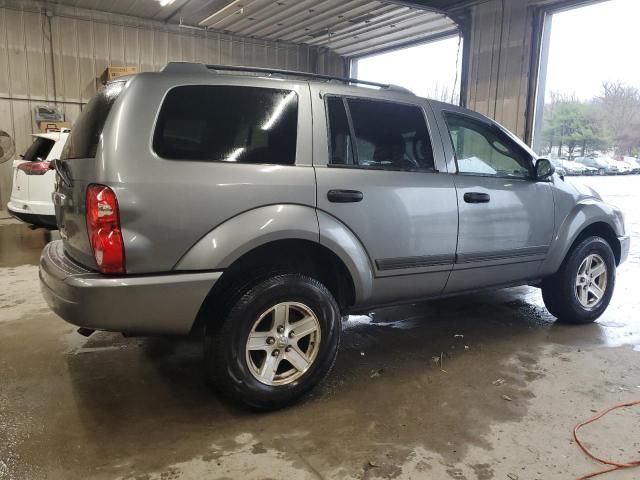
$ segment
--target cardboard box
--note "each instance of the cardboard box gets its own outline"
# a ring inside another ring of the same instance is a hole
[[[100,79],[102,83],[106,83],[117,78],[138,73],[138,68],[134,66],[119,67],[109,66],[105,70],[101,76]]]
[[[59,132],[63,129],[70,129],[72,125],[68,122],[52,122],[44,121],[39,123],[39,128],[41,133]]]

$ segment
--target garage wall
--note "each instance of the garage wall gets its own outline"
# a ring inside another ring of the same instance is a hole
[[[485,0],[463,12],[459,10],[455,13],[467,15],[469,46],[467,58],[468,77],[466,85],[466,99],[468,107],[495,119],[526,141],[530,140],[533,115],[530,94],[534,94],[537,84],[537,69],[536,58],[539,54],[539,43],[541,32],[538,28],[544,9],[589,2],[577,0]]]
[[[24,1],[0,1],[0,129],[5,130],[15,139],[18,153],[23,152],[30,143],[30,135],[37,127],[33,118],[33,106],[39,104],[55,104],[64,110],[68,121],[73,122],[96,89],[96,79],[108,65],[120,66],[129,65],[137,66],[141,72],[158,70],[169,61],[186,61],[272,67],[344,75],[347,66],[341,56],[322,48],[264,41],[216,32],[184,28],[174,25],[64,6]],[[10,166],[8,162],[0,166],[0,210],[6,205],[10,191]],[[45,13],[46,8],[51,12],[51,17]]]

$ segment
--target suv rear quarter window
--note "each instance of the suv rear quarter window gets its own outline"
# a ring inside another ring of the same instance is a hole
[[[96,94],[83,110],[79,118],[75,123],[60,157],[65,160],[83,158],[95,158],[103,128],[113,105],[127,83],[124,81],[110,83],[101,91]]]
[[[298,99],[296,92],[289,90],[235,86],[192,85],[175,87],[169,91],[161,108],[154,135],[153,148],[160,157],[173,160],[213,161],[243,163],[291,165],[295,163],[297,135]]]

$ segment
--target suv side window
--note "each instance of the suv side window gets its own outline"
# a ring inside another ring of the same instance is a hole
[[[161,157],[174,160],[220,161],[225,162],[291,165],[295,162],[297,137],[298,97],[294,91],[276,89],[232,86],[192,85],[176,87],[169,91],[162,106],[154,134],[153,145],[155,152]]]
[[[496,127],[463,115],[458,115],[446,112],[445,116],[456,157],[458,172],[462,174],[518,178],[531,178],[532,165],[529,156],[522,152],[519,147]]]
[[[327,103],[330,137],[330,165],[352,165],[366,168],[396,170],[435,170],[432,147],[424,116],[420,107],[384,101],[349,98],[344,101],[339,97],[328,97]]]

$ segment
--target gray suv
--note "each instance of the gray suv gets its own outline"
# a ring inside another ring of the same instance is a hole
[[[287,72],[171,63],[162,72],[141,74],[111,83],[89,103],[75,125],[61,158],[52,163],[58,174],[53,199],[62,240],[49,243],[41,256],[40,274],[43,293],[52,310],[87,333],[99,329],[135,335],[184,334],[203,327],[206,372],[221,392],[256,409],[277,408],[295,401],[326,376],[336,359],[343,315],[370,311],[373,307],[460,294],[481,289],[528,284],[540,286],[549,311],[564,322],[591,323],[605,311],[613,292],[617,266],[627,257],[629,246],[620,210],[603,202],[596,192],[564,183],[547,159],[537,159],[530,149],[498,124],[470,110],[420,98],[399,87],[379,85],[377,89],[353,86],[354,81]]]

